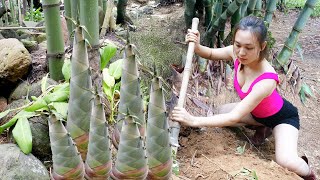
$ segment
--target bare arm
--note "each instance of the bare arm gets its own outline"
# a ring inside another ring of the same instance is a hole
[[[198,30],[194,31],[193,31],[189,29],[188,32],[188,34],[186,36],[186,42],[195,42],[195,53],[204,58],[211,60],[230,60],[234,59],[233,56],[233,47],[232,45],[222,48],[215,48],[215,49],[200,45],[200,34]]]
[[[223,114],[219,114],[209,117],[196,117],[191,115],[183,108],[175,108],[172,112],[172,120],[177,121],[185,125],[193,127],[201,127],[205,126],[218,127],[231,126],[237,124],[243,117],[251,112],[264,98],[268,96],[272,93],[276,86],[276,81],[268,79],[267,80],[263,80],[257,83],[247,97],[246,97],[239,103],[237,105],[231,112]]]

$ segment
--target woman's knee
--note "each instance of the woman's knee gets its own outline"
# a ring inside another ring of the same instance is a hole
[[[279,163],[279,165],[288,169],[291,170],[295,169],[296,164],[296,160],[297,156],[291,155],[285,154],[287,155],[276,155],[276,161],[278,165]]]

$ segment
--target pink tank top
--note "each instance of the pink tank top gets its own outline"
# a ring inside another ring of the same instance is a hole
[[[283,105],[283,100],[282,98],[275,89],[272,93],[272,94],[262,100],[251,113],[253,115],[259,118],[263,118],[268,117],[275,114],[280,111]],[[240,64],[238,59],[236,59],[235,64],[235,68],[234,85],[235,89],[239,96],[241,100],[245,98],[251,91],[254,85],[258,82],[265,79],[273,79],[279,83],[279,79],[277,74],[269,72],[264,73],[257,77],[250,86],[247,92],[243,92],[239,84],[237,76],[237,72],[239,65]]]

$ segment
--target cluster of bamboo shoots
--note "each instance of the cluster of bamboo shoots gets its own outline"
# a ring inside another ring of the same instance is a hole
[[[68,117],[65,128],[63,122],[52,115],[49,121],[51,146],[53,154],[53,167],[51,174],[51,179],[106,179],[110,177],[113,179],[168,179],[171,174],[172,159],[171,158],[171,148],[169,144],[169,134],[167,116],[163,91],[159,81],[156,77],[153,81],[150,94],[150,99],[148,111],[148,122],[146,131],[146,123],[137,64],[136,65],[135,56],[129,44],[126,49],[126,58],[123,63],[121,85],[121,94],[118,117],[118,125],[119,129],[115,128],[114,134],[120,133],[113,138],[113,142],[118,142],[115,146],[118,150],[113,168],[112,163],[109,133],[108,126],[100,96],[93,90],[88,58],[86,41],[85,41],[82,28],[77,27],[74,37],[71,71],[70,88],[70,94],[68,112]]]

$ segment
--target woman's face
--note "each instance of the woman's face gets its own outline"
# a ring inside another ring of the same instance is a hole
[[[241,64],[248,64],[257,61],[259,61],[259,57],[260,53],[262,50],[261,46],[254,34],[252,33],[248,30],[238,30],[235,35],[234,48],[234,52]]]

